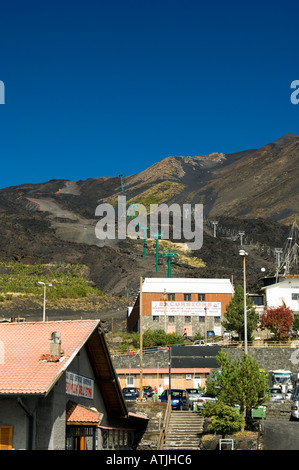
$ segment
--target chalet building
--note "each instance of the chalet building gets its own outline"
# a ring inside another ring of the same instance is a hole
[[[230,280],[226,279],[182,278],[145,278],[143,282],[141,295],[142,327],[143,332],[149,329],[163,329],[168,333],[176,333],[183,336],[194,337],[198,331],[204,336],[205,331],[214,331],[215,335],[221,335],[223,329],[221,325],[221,320],[232,297],[234,290]],[[132,308],[128,309],[127,325],[128,331],[139,331],[140,327],[140,292]]]
[[[294,315],[299,315],[299,275],[278,275],[277,277],[267,278],[264,279],[264,285],[261,289],[261,292],[264,294],[266,307],[278,307],[284,305],[290,308],[294,313]]]
[[[128,413],[99,320],[77,321],[0,323],[0,449],[33,450],[74,450],[134,449],[136,440],[148,422],[145,418]]]

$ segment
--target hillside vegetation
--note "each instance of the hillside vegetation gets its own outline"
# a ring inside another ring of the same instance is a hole
[[[26,296],[30,295],[35,296],[41,296],[44,288],[38,282],[50,283],[53,285],[47,289],[47,298],[50,300],[67,299],[76,299],[93,295],[104,295],[101,291],[92,287],[86,277],[88,270],[85,266],[79,265],[44,265],[40,264],[28,265],[17,263],[0,263],[0,301],[7,300],[14,296]]]

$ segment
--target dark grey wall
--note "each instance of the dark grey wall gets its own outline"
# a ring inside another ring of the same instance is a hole
[[[254,348],[248,347],[248,354],[258,361],[259,367],[269,371],[277,369],[283,369],[290,370],[295,374],[299,373],[299,348],[284,348],[272,347]],[[217,368],[217,363],[215,359],[219,349],[210,347],[181,346],[173,349],[172,354],[176,358],[172,358],[172,364],[181,364],[177,367],[187,367],[190,363],[192,368],[196,364],[200,364],[200,367],[204,367]],[[157,367],[158,362],[160,367],[168,367],[169,356],[168,351],[161,351],[143,354],[143,367],[153,368]],[[140,365],[140,355],[128,356],[113,356],[113,363],[115,368],[138,368]],[[240,358],[244,353],[244,348],[227,348],[223,347],[221,349],[235,359]]]

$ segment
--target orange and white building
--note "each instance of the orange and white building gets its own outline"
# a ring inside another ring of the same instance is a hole
[[[232,283],[229,279],[205,278],[145,278],[142,284],[142,288],[138,295],[134,305],[128,309],[127,325],[128,331],[139,331],[140,327],[140,305],[142,314],[142,328],[143,332],[149,329],[163,329],[168,333],[176,333],[180,335],[185,335],[193,338],[198,331],[204,335],[205,330],[213,330],[216,336],[222,333],[221,321],[227,306],[231,299],[234,291]]]

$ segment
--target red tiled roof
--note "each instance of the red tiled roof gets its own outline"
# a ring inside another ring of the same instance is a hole
[[[47,394],[95,329],[99,324],[99,320],[80,320],[78,321],[62,321],[10,323],[0,323],[0,394]],[[63,355],[59,361],[50,362],[42,358],[43,355],[48,356],[50,349],[50,341],[51,334],[56,331],[60,333],[61,347]]]
[[[66,420],[67,424],[71,425],[78,424],[90,424],[90,425],[94,424],[96,425],[100,423],[100,414],[97,412],[82,406],[75,403],[72,403],[66,414]]]

